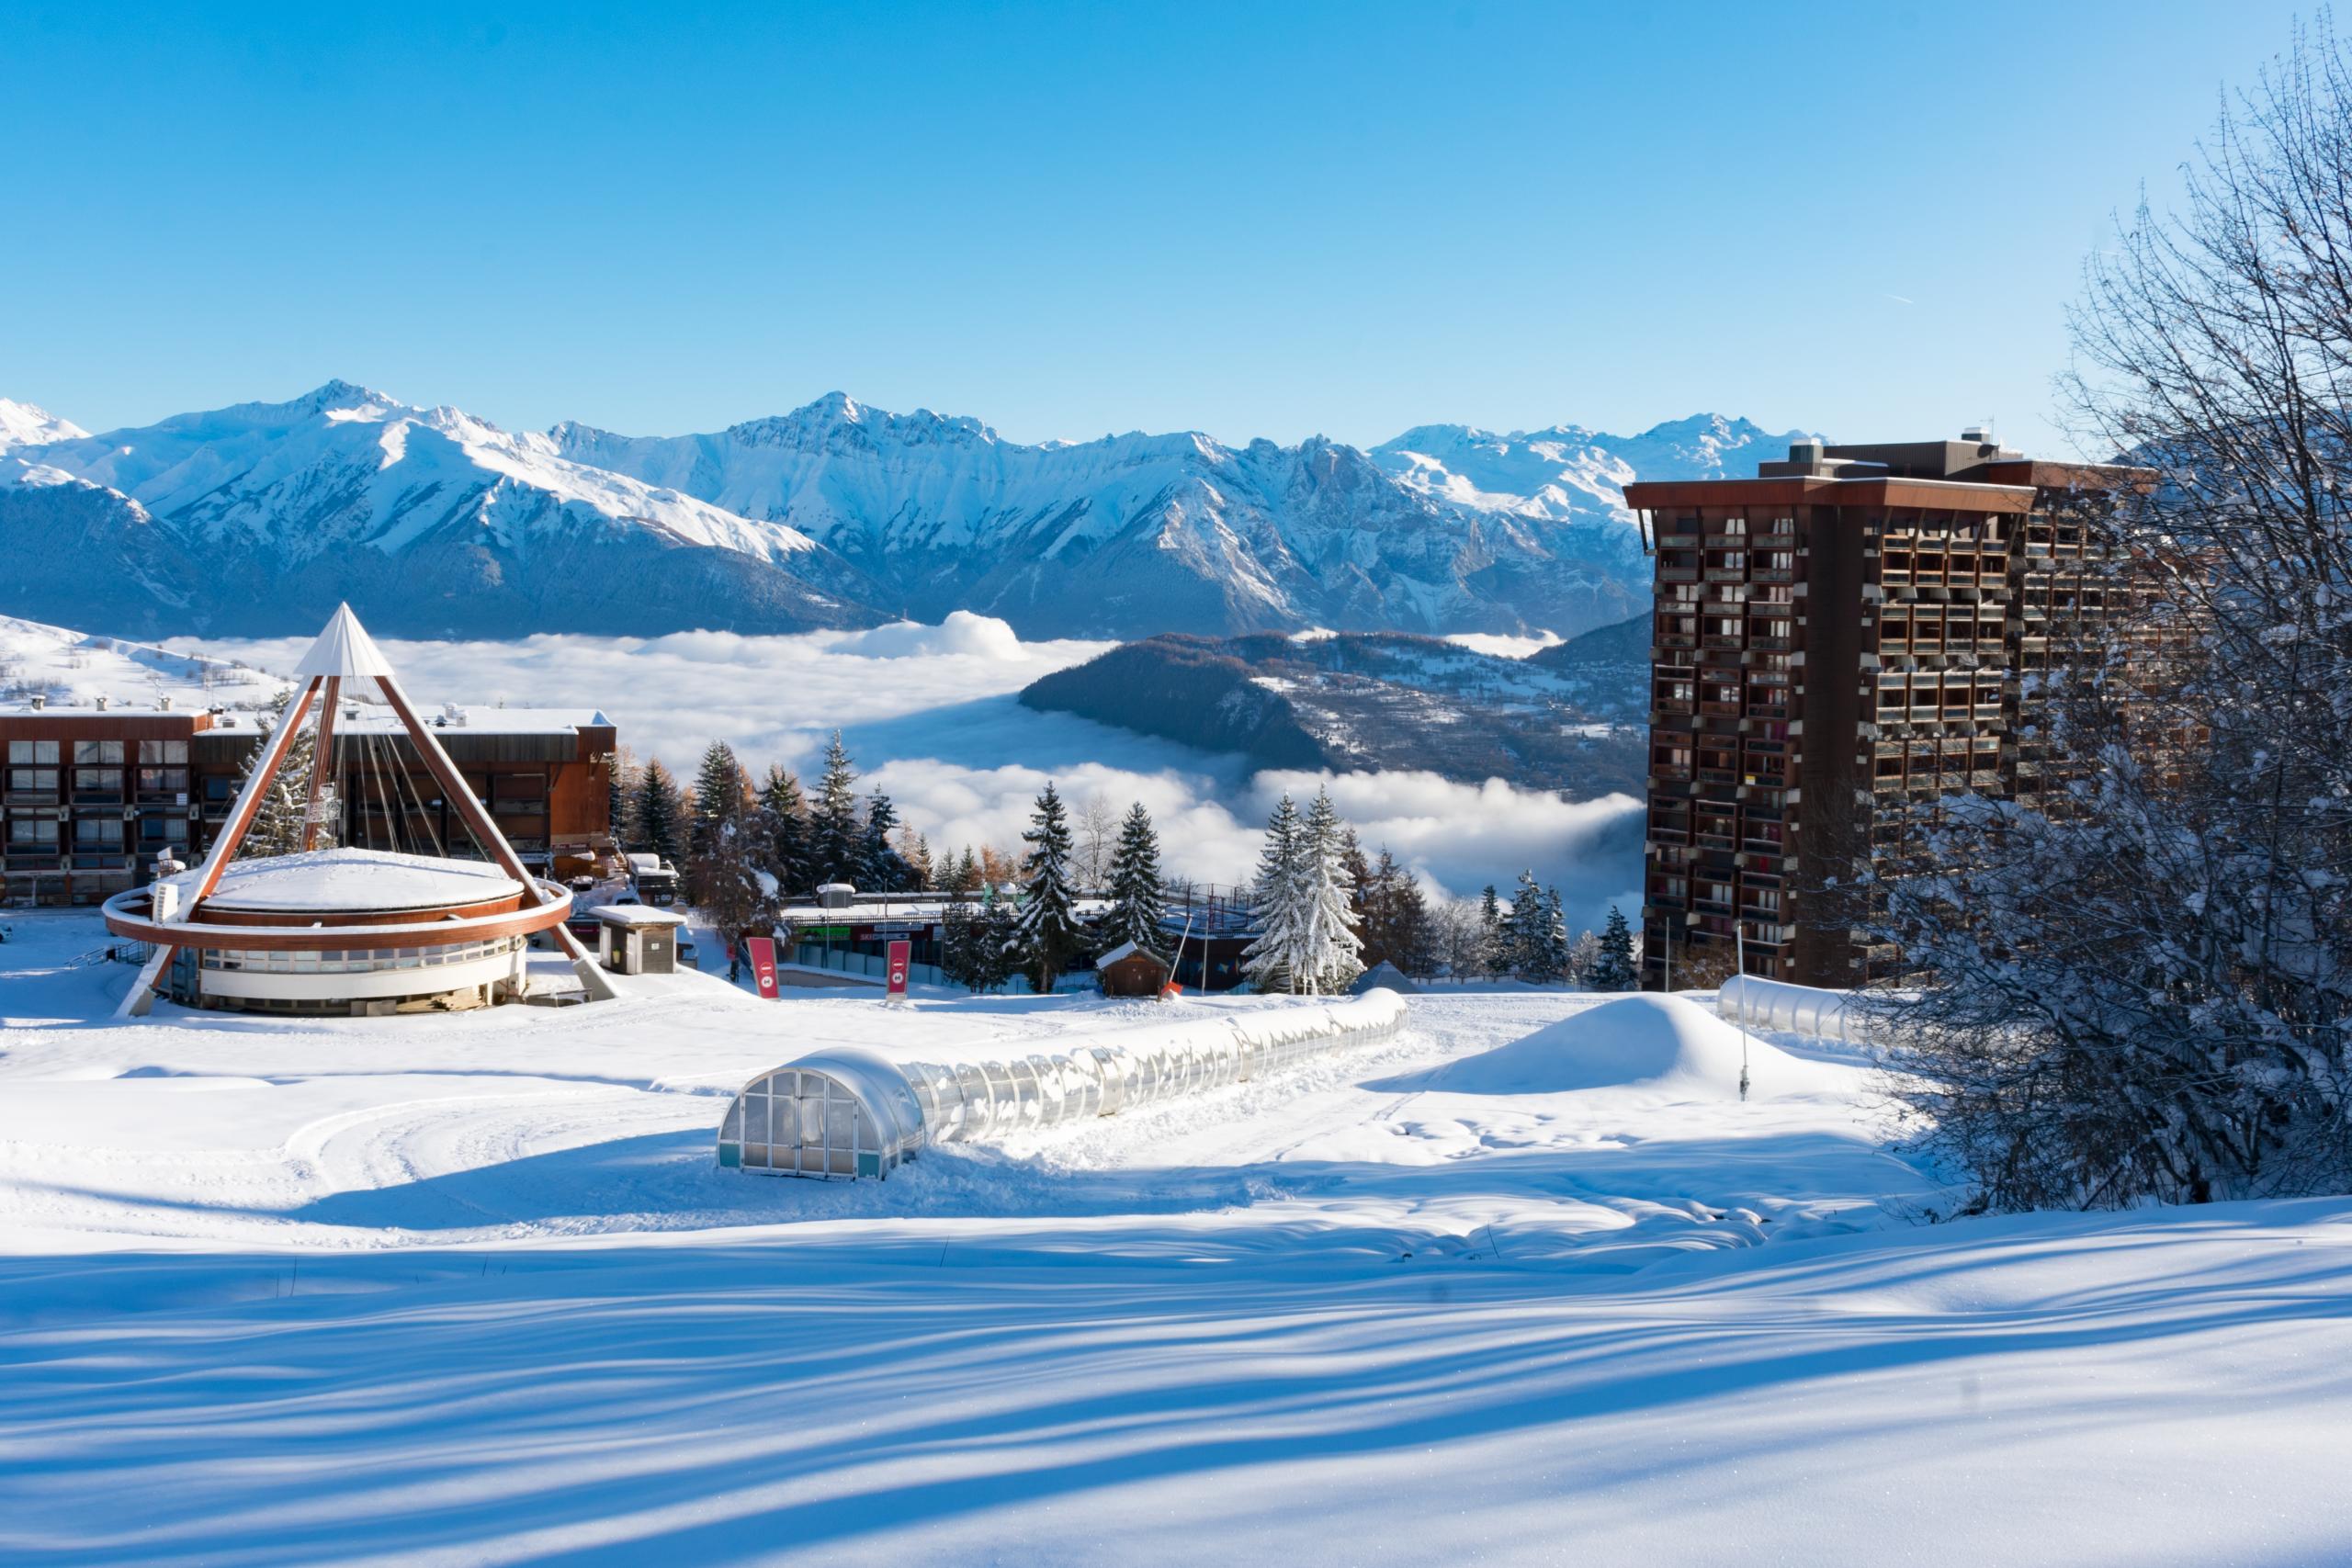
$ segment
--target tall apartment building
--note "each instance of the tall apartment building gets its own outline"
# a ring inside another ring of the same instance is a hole
[[[1804,890],[1891,852],[1924,812],[1951,792],[2031,795],[2059,764],[2037,748],[2030,673],[2071,636],[2110,614],[2107,579],[2086,557],[2086,510],[2107,504],[2139,471],[2031,460],[1971,430],[1961,440],[1870,446],[1799,445],[1752,478],[1627,485],[1656,559],[1645,914],[1645,986],[1661,987],[1668,961],[1722,960],[1743,947],[1747,972],[1815,986],[1858,985],[1893,954],[1865,950],[1826,911],[1808,911]]]
[[[7,762],[0,791],[0,900],[15,905],[96,903],[134,885],[164,850],[190,862],[203,852],[227,813],[260,734],[252,714],[103,701],[70,708],[35,698],[0,705],[0,747]],[[617,745],[614,725],[595,710],[447,708],[433,720],[444,746],[526,863],[558,871],[557,861],[609,835],[609,778]],[[470,854],[470,840],[424,762],[385,710],[353,706],[337,727],[341,843]]]

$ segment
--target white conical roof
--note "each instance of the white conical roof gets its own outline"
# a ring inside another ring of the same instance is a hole
[[[391,675],[391,668],[346,603],[342,604],[293,671],[302,677],[321,676],[373,678]]]

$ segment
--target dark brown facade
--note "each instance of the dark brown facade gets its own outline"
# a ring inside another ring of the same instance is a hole
[[[191,863],[204,852],[226,815],[260,734],[251,715],[167,709],[26,707],[0,710],[0,748],[7,761],[0,798],[0,899],[10,905],[96,904],[143,879],[165,849]],[[609,834],[609,782],[617,739],[610,722],[554,721],[526,710],[471,709],[464,723],[436,726],[439,739],[524,861],[545,871]],[[338,742],[340,843],[471,857],[477,853],[443,791],[404,736],[352,725]]]
[[[2102,578],[2085,562],[2084,500],[2130,481],[2133,471],[2036,463],[1973,435],[1962,442],[1798,448],[1752,479],[1628,485],[1656,558],[1645,891],[1645,986],[1663,986],[1669,955],[1682,974],[1724,970],[1743,949],[1747,972],[1815,986],[1860,985],[1894,955],[1865,950],[1804,893],[1870,862],[1883,870],[1922,814],[1951,793],[2030,794],[2052,764],[2030,740],[2030,671],[2047,661],[2050,646],[2108,613]]]

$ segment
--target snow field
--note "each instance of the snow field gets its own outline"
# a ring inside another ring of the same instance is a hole
[[[1268,1004],[931,997],[896,1012],[862,995],[769,1003],[692,974],[605,1006],[318,1023],[159,1010],[142,1025],[90,1026],[130,971],[66,963],[96,943],[86,914],[14,915],[0,977],[0,1560],[13,1563],[672,1562],[2336,1562],[2352,1551],[2339,1465],[2352,1438],[2352,1200],[1915,1224],[1950,1195],[1881,1144],[1865,1066],[1787,1035],[1747,1042],[1756,1095],[1736,1099],[1737,1032],[1687,1002],[1504,990],[1414,998],[1403,1037],[1241,1086],[1008,1142],[930,1149],[883,1183],[828,1184],[718,1171],[711,1144],[729,1096],[754,1073],[829,1043],[922,1059]]]

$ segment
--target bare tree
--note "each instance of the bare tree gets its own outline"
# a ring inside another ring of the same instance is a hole
[[[2190,169],[2183,209],[2160,217],[2143,205],[2091,265],[2072,324],[2076,364],[2061,383],[2086,446],[2152,468],[2155,483],[2088,524],[2108,564],[2103,591],[2147,602],[2109,638],[2086,642],[2039,682],[2051,740],[2073,774],[2039,800],[1960,803],[1919,836],[1905,876],[1882,885],[1866,923],[1925,979],[1894,1011],[1912,1026],[1911,1076],[1899,1094],[1936,1143],[1972,1170],[1988,1206],[2103,1205],[2338,1190],[2352,1168],[2352,62],[2325,30],[2306,34],[2229,110]]]

